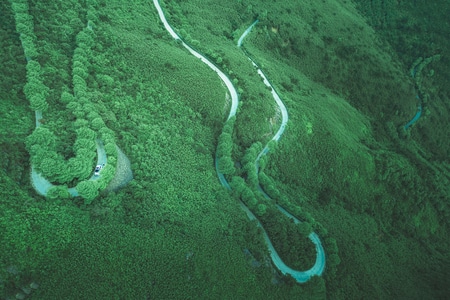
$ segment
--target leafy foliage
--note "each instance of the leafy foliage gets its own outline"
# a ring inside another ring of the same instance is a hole
[[[73,146],[74,157],[68,160],[57,149],[58,144],[56,135],[41,120],[37,120],[39,126],[27,139],[27,148],[31,156],[31,160],[36,170],[51,182],[66,183],[87,179],[91,173],[96,150],[96,143],[97,135],[92,129],[97,130],[106,143],[115,144],[114,133],[107,130],[105,125],[101,118],[95,110],[95,106],[90,104],[87,81],[89,74],[89,62],[92,58],[92,49],[95,45],[95,41],[91,23],[91,25],[85,27],[77,34],[75,39],[76,47],[73,53],[72,70],[72,79],[73,95],[64,89],[61,94],[61,101],[66,104],[68,109],[72,110],[74,116],[78,119],[75,125],[76,140]],[[29,15],[27,2],[12,1],[12,8],[15,14],[16,24],[16,29],[20,36],[27,60],[27,82],[24,88],[24,93],[30,103],[32,110],[37,111],[36,116],[47,110],[48,104],[46,99],[49,95],[49,88],[43,83],[41,65],[36,59],[40,58],[35,53],[33,18]],[[93,190],[99,185],[81,181],[80,187],[82,191],[78,193],[90,203],[99,192]],[[107,152],[111,161],[113,166],[117,153],[115,148],[108,147]],[[113,178],[110,171],[100,180],[104,182]],[[103,182],[100,186],[107,186]],[[28,52],[33,51],[33,56]],[[92,13],[91,18],[96,16]]]
[[[80,195],[85,201],[86,206],[87,205],[89,204],[97,197],[98,193],[98,188],[96,182],[92,181],[83,181],[78,184],[77,184],[76,188]]]
[[[1,130],[0,211],[0,254],[1,298],[12,298],[33,280],[41,286],[32,296],[41,299],[120,298],[311,299],[444,298],[448,293],[448,203],[446,141],[435,137],[448,131],[437,132],[433,113],[428,118],[429,124],[415,130],[411,140],[399,141],[385,131],[386,120],[403,122],[405,107],[412,105],[406,77],[390,67],[381,72],[373,66],[401,66],[368,40],[374,37],[370,28],[355,15],[348,19],[348,9],[326,9],[330,3],[265,2],[231,1],[219,5],[214,1],[169,1],[164,6],[174,24],[190,35],[191,42],[236,79],[242,99],[231,136],[232,161],[239,161],[230,180],[234,195],[229,196],[215,177],[213,158],[229,105],[225,90],[216,75],[169,38],[148,1],[70,1],[48,3],[21,1],[0,1],[0,65]],[[110,157],[97,185],[105,188],[103,177],[114,176],[116,143],[130,156],[135,177],[128,187],[90,200],[96,188],[75,181],[88,199],[68,200],[65,185],[50,190],[46,201],[36,196],[29,182],[29,152],[49,152],[45,167],[56,172],[55,161],[79,178],[92,174],[94,152],[95,138],[101,138]],[[274,200],[306,223],[296,227],[260,197],[245,180],[245,151],[258,142],[265,143],[273,134],[279,120],[270,95],[235,41],[256,16],[261,20],[244,44],[279,90],[288,107],[290,121],[278,147],[264,163],[256,179]],[[312,245],[305,235],[312,229],[322,238],[327,258],[326,273],[302,286],[280,275],[267,263],[268,254],[258,228],[246,218],[235,201],[239,198],[261,216],[283,255],[294,265],[302,262],[294,257],[304,251],[304,266],[311,261]],[[48,106],[39,129],[28,138],[41,145],[23,142],[34,129],[35,119],[29,108],[31,96],[37,95],[35,108],[46,108],[40,103],[44,95]],[[371,124],[339,97],[329,91],[337,91],[368,116]],[[429,83],[437,82],[445,63],[428,79]],[[88,150],[78,158],[72,145]],[[403,48],[421,52],[425,44]],[[440,163],[432,162],[427,154],[439,155]],[[445,84],[439,85],[440,95],[446,95]],[[309,81],[304,74],[327,87]],[[295,231],[298,241],[289,239]],[[359,39],[361,44],[345,45]]]

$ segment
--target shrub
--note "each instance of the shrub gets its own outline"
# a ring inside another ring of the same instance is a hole
[[[85,180],[76,185],[76,189],[81,197],[84,199],[84,203],[87,205],[91,204],[92,202],[98,195],[99,194],[96,182],[94,181]]]
[[[29,99],[31,109],[35,111],[39,111],[43,112],[47,110],[48,106],[48,105],[45,98],[45,96],[41,93],[31,96]]]
[[[70,197],[70,195],[67,186],[53,186],[52,189],[51,187],[47,193],[47,197],[51,199],[66,199]]]

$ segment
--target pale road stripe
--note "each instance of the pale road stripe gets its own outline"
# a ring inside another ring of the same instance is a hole
[[[314,275],[321,275],[325,267],[325,254],[319,238],[315,233],[311,233],[309,237],[311,241],[315,244],[317,253],[315,265],[310,269],[306,271],[297,271],[290,268],[282,261],[272,244],[268,235],[261,224],[250,210],[240,201],[241,208],[244,210],[250,220],[256,220],[259,226],[263,231],[263,235],[269,250],[272,260],[277,268],[284,274],[289,274],[298,282],[303,283],[307,281]],[[160,19],[169,33],[175,40],[179,40],[186,49],[193,55],[198,58],[216,72],[225,84],[230,93],[232,100],[232,106],[228,118],[229,119],[236,114],[239,98],[236,90],[227,76],[204,56],[197,52],[184,42],[181,37],[177,34],[169,24],[166,19],[162,9],[159,4],[158,0],[152,0],[158,12]],[[252,62],[254,66],[258,68],[258,73],[263,79],[266,86],[270,87],[273,96],[282,113],[282,123],[279,130],[271,140],[278,141],[284,131],[286,125],[288,120],[288,116],[286,108],[278,95],[264,74],[255,63],[249,58]],[[245,37],[257,23],[256,20],[244,33],[238,41],[238,46],[241,46]],[[232,189],[222,173],[217,172],[221,184],[228,189]],[[282,213],[291,218],[297,223],[301,222],[281,207],[277,205],[277,207]],[[258,157],[258,159],[264,154],[268,152],[267,145]],[[217,157],[215,162],[217,170]]]
[[[281,259],[272,244],[266,232],[264,230],[265,239],[268,245],[272,260],[279,270],[284,274],[288,274],[295,278],[297,282],[303,283],[309,280],[314,275],[321,276],[325,268],[326,259],[324,250],[319,237],[316,233],[312,232],[308,237],[315,245],[316,253],[316,259],[315,263],[311,269],[304,271],[295,270],[287,266]],[[252,62],[253,66],[256,68],[258,73],[262,78],[265,85],[270,88],[273,97],[281,111],[282,115],[282,122],[279,129],[272,139],[272,140],[277,141],[279,140],[285,129],[288,119],[287,109],[276,91],[263,72],[256,63],[256,62],[247,55],[248,59]],[[258,23],[258,19],[247,28],[239,39],[237,46],[241,47],[244,39],[251,31],[254,26]],[[268,143],[259,154],[256,159],[256,171],[259,172],[259,160],[269,152]],[[302,222],[292,215],[279,205],[276,205],[281,212],[290,218],[293,219],[296,224]],[[270,199],[270,198],[259,185],[258,190],[262,193],[264,197]],[[248,210],[247,215],[252,212]]]
[[[31,167],[31,183],[33,187],[37,193],[43,196],[47,196],[48,191],[53,187],[56,186],[46,179],[42,174],[37,172],[33,165]],[[97,159],[97,165],[103,165],[107,163],[107,156],[102,141],[97,139],[96,141]],[[36,127],[37,129],[41,125],[40,120],[43,118],[42,111],[35,111]],[[80,196],[75,186],[68,189],[69,194],[73,197]],[[89,180],[92,181],[98,180],[101,176],[101,172],[98,176],[92,175]],[[87,27],[92,31],[89,21]]]
[[[157,0],[153,0],[155,6],[158,12],[160,18],[164,25],[166,29],[175,40],[180,40],[183,46],[193,55],[198,58],[204,63],[206,64],[219,75],[222,80],[225,84],[230,93],[232,101],[232,106],[228,118],[229,119],[236,114],[236,112],[238,105],[238,94],[231,81],[218,67],[211,62],[204,56],[197,52],[184,42],[181,38],[172,28],[167,21],[163,12]]]

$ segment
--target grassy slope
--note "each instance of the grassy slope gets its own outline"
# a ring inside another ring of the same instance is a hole
[[[246,46],[262,65],[270,78],[282,93],[288,107],[291,122],[277,152],[270,160],[272,169],[267,172],[282,182],[285,192],[312,213],[338,241],[342,262],[337,280],[329,283],[328,293],[331,298],[358,298],[361,294],[368,298],[409,297],[417,299],[435,297],[445,294],[445,280],[435,280],[448,271],[449,259],[442,251],[448,244],[447,236],[448,192],[445,171],[437,176],[429,168],[430,164],[438,167],[448,149],[439,137],[445,130],[432,134],[429,128],[441,127],[441,121],[425,117],[414,134],[415,140],[400,141],[395,130],[415,113],[415,106],[413,85],[407,74],[409,66],[401,61],[365,21],[351,4],[332,1],[326,5],[309,2],[300,4],[288,3],[259,4],[240,1],[241,5],[223,3],[219,6],[213,1],[202,1],[201,5],[192,1],[180,4],[183,15],[178,26],[182,27],[201,43],[214,46],[221,42],[228,49],[235,38],[258,16],[262,20],[246,42]],[[448,91],[444,91],[437,78],[435,85],[439,87],[435,106],[443,105]],[[241,66],[234,49],[227,53],[231,65]],[[237,119],[237,143],[244,146],[238,129],[249,125]],[[251,80],[247,73],[235,71],[243,84]],[[250,115],[258,115],[257,104],[241,113]],[[428,151],[436,156],[425,155],[431,163],[425,163],[417,152]],[[237,10],[229,17],[220,17],[220,12]],[[252,126],[264,126],[262,122],[255,120]],[[414,276],[418,270],[425,270],[423,275]],[[429,285],[438,286],[430,293]],[[433,92],[433,81],[427,80]]]
[[[256,257],[264,256],[260,236],[247,221],[235,202],[219,185],[212,167],[216,140],[226,113],[226,90],[210,70],[171,40],[158,22],[155,10],[149,2],[100,1],[98,33],[97,70],[114,78],[114,86],[100,90],[95,100],[96,106],[118,138],[118,142],[133,164],[135,180],[119,193],[101,197],[82,213],[69,202],[50,203],[37,199],[29,186],[27,154],[23,146],[24,137],[32,131],[34,119],[20,91],[25,79],[23,55],[12,25],[2,32],[3,48],[2,66],[13,65],[2,75],[1,96],[6,118],[2,120],[2,148],[8,159],[3,161],[2,185],[10,187],[2,190],[0,226],[11,229],[1,243],[10,245],[1,257],[4,266],[17,265],[22,269],[20,279],[7,274],[2,265],[2,274],[7,278],[6,293],[15,293],[18,286],[32,279],[41,283],[36,299],[122,298],[253,298],[324,297],[323,290],[315,294],[310,283],[304,286],[272,285],[270,267],[252,268],[242,253],[244,247],[250,248]],[[432,230],[436,212],[424,217],[422,229],[405,230],[413,225],[407,221],[417,198],[410,187],[396,200],[395,186],[402,186],[401,180],[413,180],[420,189],[426,182],[415,180],[417,171],[408,160],[402,166],[387,149],[395,143],[384,122],[400,123],[414,111],[412,87],[402,69],[385,53],[372,32],[350,7],[345,10],[336,2],[317,8],[312,1],[299,7],[288,3],[270,7],[241,2],[217,5],[214,1],[189,1],[180,6],[181,13],[173,13],[176,26],[184,28],[204,51],[217,52],[236,75],[245,94],[236,126],[237,155],[255,141],[264,141],[269,128],[268,118],[276,116],[270,96],[245,58],[232,41],[259,14],[269,13],[246,42],[250,51],[263,66],[287,103],[291,121],[277,153],[270,157],[267,173],[277,180],[284,193],[320,221],[337,241],[342,261],[336,279],[326,284],[329,298],[431,298],[430,281],[436,281],[436,295],[446,282],[435,280],[445,274],[445,267],[437,256],[445,248],[446,226]],[[389,176],[390,168],[409,168],[411,175]],[[42,38],[58,49],[57,37],[43,34]],[[30,222],[21,235],[13,228],[20,228],[21,218]],[[399,98],[396,108],[400,113],[394,117],[389,102]],[[56,213],[62,216],[46,227],[46,219]],[[392,212],[400,213],[399,203],[406,203],[403,219]],[[387,173],[385,180],[399,183],[378,182],[382,172]],[[363,29],[361,34],[354,33],[355,23]],[[58,236],[54,228],[69,228]],[[91,74],[92,89],[96,86],[95,74]],[[49,10],[41,19],[51,18],[53,12]],[[9,6],[2,2],[2,12],[8,12]],[[378,157],[393,163],[379,164]],[[429,244],[424,246],[418,242],[418,236]],[[355,48],[362,55],[354,60]],[[21,250],[19,259],[11,253]],[[394,224],[396,217],[403,223]]]
[[[9,68],[12,74],[2,74],[3,78],[14,78],[14,88],[2,87],[2,101],[16,102],[17,109],[7,106],[12,115],[2,127],[8,133],[2,136],[2,150],[7,151],[14,142],[22,146],[15,148],[17,155],[9,155],[2,189],[1,216],[2,244],[9,245],[6,251],[2,251],[2,276],[7,281],[2,286],[2,296],[14,294],[31,280],[39,281],[40,287],[34,297],[41,299],[63,298],[68,299],[110,299],[114,297],[141,299],[147,296],[154,298],[192,298],[203,295],[219,298],[225,294],[233,294],[237,297],[261,296],[266,292],[259,282],[270,282],[270,268],[252,269],[242,250],[246,247],[264,250],[261,238],[249,225],[233,199],[223,191],[216,178],[213,163],[216,135],[225,116],[225,89],[210,70],[167,38],[157,19],[154,9],[147,3],[136,3],[124,6],[109,1],[98,11],[103,22],[97,25],[98,42],[96,68],[114,79],[115,83],[110,90],[101,89],[93,100],[119,138],[119,145],[133,162],[135,181],[119,193],[100,198],[86,211],[91,221],[81,218],[69,218],[79,230],[69,231],[67,239],[55,239],[54,231],[68,226],[63,222],[72,214],[70,202],[49,203],[35,196],[28,180],[27,155],[23,148],[23,139],[33,129],[33,115],[20,93],[25,79],[23,55],[13,26],[9,26],[9,32],[2,32],[2,41],[11,48],[11,56],[19,67]],[[55,206],[67,207],[51,227],[45,225],[47,214]],[[40,38],[58,48],[58,36],[42,34]],[[57,7],[44,12],[40,19],[52,18],[52,14],[64,13]],[[12,24],[9,5],[2,3],[2,11]],[[19,268],[19,276],[14,276],[5,270],[9,265]],[[22,181],[24,193],[9,178]],[[235,276],[240,279],[241,287],[235,287]],[[28,221],[21,228],[17,222],[23,219]],[[95,86],[95,74],[91,74],[90,83]],[[50,250],[39,252],[46,243]],[[12,254],[16,251],[22,253],[19,257]],[[259,275],[254,271],[265,270]],[[188,75],[192,68],[195,74]]]

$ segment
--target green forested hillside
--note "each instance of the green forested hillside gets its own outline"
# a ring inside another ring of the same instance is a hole
[[[420,120],[407,132],[401,130],[417,110],[416,89],[408,70],[417,58],[447,53],[450,48],[437,26],[423,22],[416,10],[420,8],[440,22],[439,9],[415,1],[417,7],[399,2],[395,8],[402,14],[384,14],[384,6],[365,1],[305,1],[166,1],[161,3],[171,24],[188,43],[204,54],[229,75],[239,91],[241,100],[231,136],[235,173],[248,181],[257,180],[245,164],[272,138],[280,123],[280,114],[269,92],[241,49],[236,46],[237,39],[255,19],[261,20],[244,42],[246,51],[258,62],[280,94],[289,112],[289,123],[279,143],[261,163],[260,182],[275,201],[290,206],[307,224],[297,228],[273,209],[262,213],[266,229],[286,261],[299,269],[307,269],[315,253],[306,235],[313,229],[322,237],[328,265],[324,275],[301,285],[280,274],[272,264],[260,231],[239,207],[237,196],[251,195],[250,189],[229,193],[218,181],[214,165],[217,144],[230,108],[230,97],[218,76],[171,38],[160,22],[152,1],[27,1],[34,28],[36,50],[43,84],[48,87],[48,107],[42,124],[56,135],[54,147],[66,160],[75,155],[72,149],[76,139],[77,115],[62,95],[74,92],[74,55],[81,42],[76,37],[91,19],[94,39],[90,59],[85,62],[86,106],[102,120],[117,144],[129,158],[135,179],[119,191],[102,193],[89,204],[79,198],[37,196],[30,182],[30,156],[25,144],[35,127],[35,115],[23,90],[27,82],[26,59],[16,27],[11,1],[0,2],[0,152],[0,299],[51,299],[442,299],[449,296],[449,256],[450,172],[448,135],[449,61],[445,56],[423,68],[421,84],[430,97]],[[244,180],[233,178],[237,187]],[[96,167],[93,160],[86,168]]]

